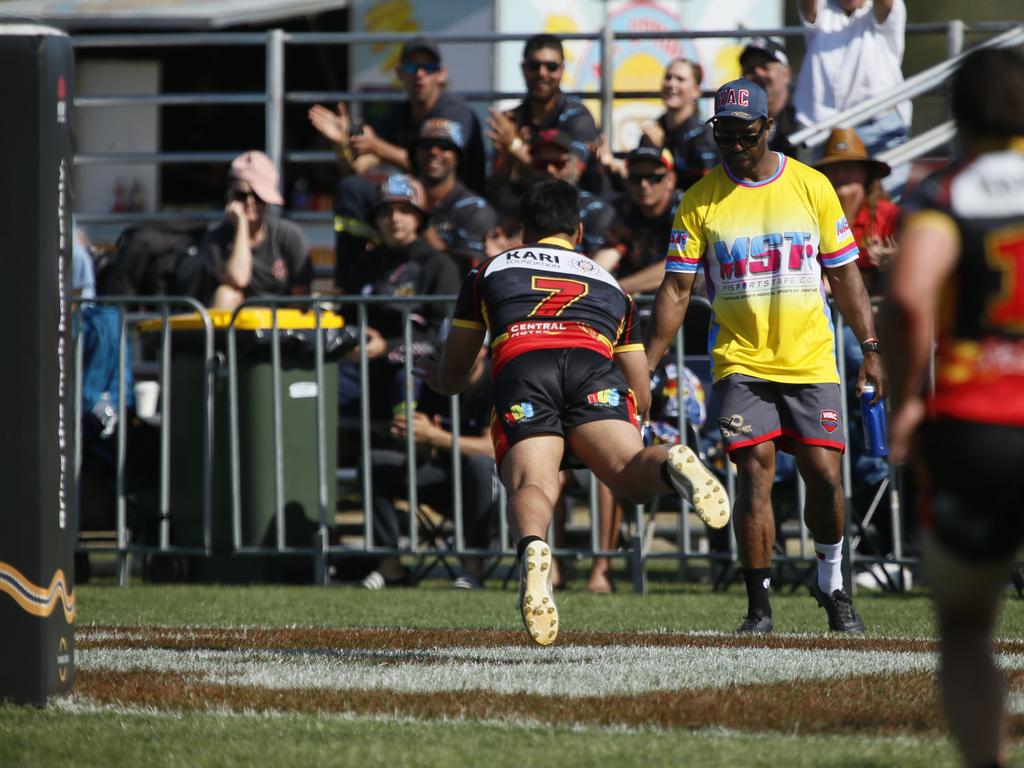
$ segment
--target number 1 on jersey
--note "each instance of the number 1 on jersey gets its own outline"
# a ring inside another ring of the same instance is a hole
[[[552,317],[558,316],[576,301],[589,293],[589,287],[585,282],[561,278],[552,278],[533,275],[531,288],[535,291],[545,292],[549,294],[539,302],[531,312],[529,316]]]

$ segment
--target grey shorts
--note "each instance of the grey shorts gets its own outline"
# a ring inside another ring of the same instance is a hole
[[[716,382],[712,389],[721,406],[718,419],[727,452],[772,440],[777,441],[778,447],[791,452],[793,442],[836,449],[841,452],[845,450],[841,394],[838,384],[830,383],[810,384],[788,384],[769,381],[742,374],[732,374]]]

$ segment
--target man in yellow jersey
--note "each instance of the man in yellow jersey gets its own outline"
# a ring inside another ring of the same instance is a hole
[[[833,327],[822,279],[823,267],[835,301],[866,353],[858,378],[858,395],[866,382],[874,385],[876,399],[884,395],[884,378],[869,300],[855,263],[858,250],[835,193],[822,173],[766,147],[772,125],[763,88],[743,78],[724,84],[717,92],[713,128],[723,162],[688,190],[676,214],[666,262],[666,273],[657,294],[646,344],[649,367],[653,371],[683,321],[697,269],[703,266],[712,313],[709,341],[715,394],[721,405],[719,421],[727,449],[739,472],[734,514],[748,600],[748,613],[737,632],[762,633],[773,630],[769,593],[775,526],[771,502],[776,446],[793,453],[807,487],[805,519],[814,537],[818,566],[814,595],[827,613],[831,631],[861,632],[864,625],[842,583],[841,566],[845,510],[840,457],[845,446]]]
[[[638,502],[674,489],[691,500],[705,523],[719,529],[728,522],[728,499],[721,485],[686,445],[643,447],[638,416],[649,410],[650,390],[633,301],[606,270],[574,249],[582,236],[577,189],[564,180],[550,180],[531,185],[520,202],[524,244],[490,258],[468,273],[463,282],[441,359],[421,358],[414,372],[441,395],[461,392],[487,330],[492,334],[494,413],[491,430],[499,474],[508,491],[509,515],[520,537],[517,548],[521,566],[520,601],[523,622],[533,641],[548,646],[557,637],[559,621],[550,584],[552,552],[545,540],[561,490],[559,469],[570,450],[619,496]]]

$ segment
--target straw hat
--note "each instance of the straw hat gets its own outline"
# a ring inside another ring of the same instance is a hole
[[[825,145],[824,155],[813,166],[819,170],[828,165],[845,162],[861,162],[867,167],[869,175],[875,178],[881,178],[887,176],[891,171],[891,167],[882,161],[870,158],[864,145],[853,128],[839,127],[832,131]]]

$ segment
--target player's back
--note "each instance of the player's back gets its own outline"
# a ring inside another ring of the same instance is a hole
[[[912,216],[931,215],[953,227],[960,242],[960,257],[944,291],[939,330],[940,341],[937,359],[935,409],[938,413],[965,419],[1024,425],[1024,153],[1010,149],[986,153],[927,179],[907,206]]]
[[[535,244],[525,244],[500,254],[481,265],[475,279],[476,302],[492,334],[496,370],[510,357],[535,349],[579,347],[591,348],[610,358],[620,340],[636,341],[634,325],[635,308],[632,301],[608,272],[587,257],[557,242],[543,242]]]

